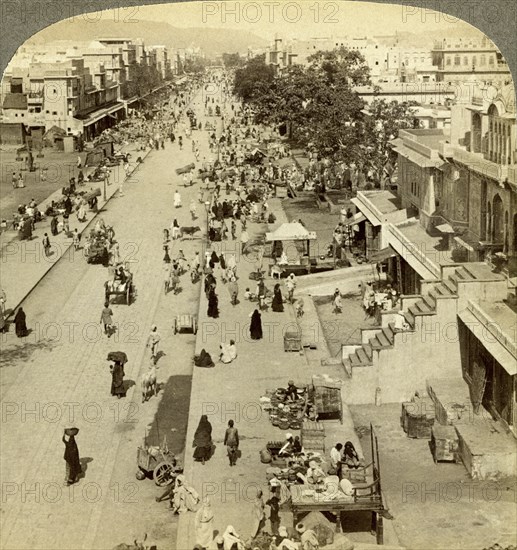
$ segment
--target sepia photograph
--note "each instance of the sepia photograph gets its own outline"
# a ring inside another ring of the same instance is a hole
[[[517,113],[509,50],[474,21],[516,29],[517,7],[499,2],[372,2],[355,0],[127,2],[104,9],[100,2],[6,1],[0,9],[3,39],[0,90],[0,550],[517,550]]]

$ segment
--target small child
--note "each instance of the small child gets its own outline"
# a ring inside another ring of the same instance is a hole
[[[245,292],[244,293],[244,298],[247,300],[251,300],[252,293],[251,293],[249,288],[246,288]]]
[[[304,304],[303,299],[298,299],[295,304],[296,316],[299,318],[303,316],[304,314]]]

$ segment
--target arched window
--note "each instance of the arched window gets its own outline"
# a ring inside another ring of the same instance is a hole
[[[480,65],[484,66],[485,64],[486,66],[486,57],[483,53],[480,58]]]
[[[492,239],[494,243],[500,244],[504,244],[504,226],[503,205],[502,200],[499,194],[496,194],[493,200],[493,210],[492,214],[493,222],[493,230]]]
[[[490,56],[489,59],[489,65],[494,65],[494,56]]]
[[[465,55],[463,59],[463,63],[466,67],[468,64],[468,57],[466,56]]]
[[[458,56],[457,54],[454,58],[454,65],[460,65],[461,61],[459,54]]]
[[[448,57],[446,59],[446,65],[449,65],[450,67],[451,63],[451,59],[452,58]]]
[[[473,56],[472,61],[472,65],[475,66],[477,65],[477,56]]]
[[[474,113],[472,123],[473,121],[472,128],[472,152],[477,153],[481,153],[481,137],[482,128],[481,117],[479,113]]]

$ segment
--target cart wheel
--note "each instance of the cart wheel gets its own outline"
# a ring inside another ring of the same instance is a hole
[[[193,320],[193,333],[196,334],[197,334],[198,327],[197,322],[197,317],[194,317]]]
[[[164,461],[157,465],[153,472],[153,478],[156,485],[162,487],[170,484],[173,480],[172,474],[174,467],[171,462]]]
[[[178,330],[177,329],[177,321],[175,318],[174,323],[173,329],[175,335],[176,333],[177,335]]]
[[[145,473],[141,470],[140,469],[136,472],[135,476],[137,479],[138,480],[144,480],[146,476],[145,477]]]

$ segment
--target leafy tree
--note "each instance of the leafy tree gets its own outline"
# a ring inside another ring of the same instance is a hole
[[[415,112],[413,108],[417,103],[413,101],[407,102],[387,101],[383,99],[375,99],[368,108],[368,114],[364,119],[362,127],[363,141],[367,145],[363,150],[362,161],[364,166],[373,172],[375,180],[381,182],[383,169],[388,159],[388,145],[391,140],[397,137],[400,129],[415,127]]]
[[[184,61],[183,66],[183,71],[186,73],[191,73],[200,74],[204,72],[206,68],[207,62],[203,58],[197,57],[191,57],[193,58],[188,58]]]
[[[248,61],[245,67],[236,70],[234,82],[234,94],[241,98],[246,103],[252,103],[255,96],[261,96],[266,93],[270,85],[274,79],[274,71],[273,67],[265,64],[265,54],[255,57]]]
[[[226,68],[235,68],[240,67],[245,63],[239,54],[240,53],[222,53],[222,59],[223,63]]]

